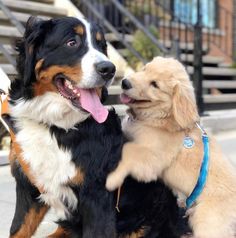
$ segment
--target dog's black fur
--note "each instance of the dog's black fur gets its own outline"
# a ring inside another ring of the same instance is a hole
[[[145,232],[144,237],[151,238],[171,238],[178,237],[176,230],[176,226],[178,215],[178,209],[176,200],[171,191],[160,182],[155,182],[147,184],[137,182],[130,178],[127,179],[121,189],[121,197],[119,203],[120,213],[115,208],[117,196],[117,190],[113,193],[108,192],[105,188],[105,183],[107,175],[116,167],[121,157],[122,146],[126,141],[122,133],[120,119],[114,110],[110,110],[107,121],[99,125],[94,119],[89,118],[83,122],[76,125],[73,129],[65,130],[56,126],[48,126],[52,137],[56,138],[58,146],[61,150],[70,150],[72,153],[72,161],[78,169],[82,170],[85,176],[82,185],[67,184],[72,188],[78,199],[79,203],[78,207],[76,211],[70,211],[66,219],[58,223],[69,232],[71,238],[102,238],[123,237],[144,228]],[[54,48],[50,49],[50,46],[59,44],[63,36],[53,35],[53,32],[59,33],[65,31],[67,26],[77,20],[73,18],[58,19],[60,20],[42,22],[35,28],[28,26],[23,40],[18,46],[19,53],[18,64],[19,78],[12,83],[10,92],[11,104],[14,105],[16,99],[22,98],[29,100],[34,97],[33,85],[37,80],[34,70],[36,62],[41,58],[45,59],[44,63],[42,67],[46,68],[50,65],[65,65],[65,59],[69,59],[68,68],[76,61],[78,63],[74,56],[70,58],[64,49],[59,50],[60,57],[54,55]],[[12,169],[17,185],[17,202],[15,215],[11,229],[11,236],[13,237],[24,223],[24,218],[32,207],[38,209],[44,205],[37,199],[40,194],[39,190],[28,180],[16,158],[12,163]],[[96,47],[106,55],[106,44],[105,41]],[[54,27],[58,27],[57,31],[52,31],[52,22]],[[87,49],[80,49],[80,55],[82,58],[83,52]],[[28,48],[34,46],[32,54]],[[48,59],[44,55],[51,55]],[[68,202],[64,200],[65,206]],[[64,28],[60,30],[59,26]],[[53,44],[49,42],[53,40]]]
[[[117,196],[117,192],[112,194],[106,191],[104,186],[107,174],[115,168],[121,157],[121,152],[123,144],[126,140],[123,136],[118,116],[114,111],[110,111],[107,121],[102,124],[96,123],[93,119],[89,119],[76,126],[80,133],[74,130],[66,132],[64,130],[54,127],[51,128],[51,132],[57,139],[59,146],[65,149],[71,149],[73,152],[73,160],[78,167],[82,168],[86,175],[85,180],[82,187],[74,187],[74,190],[79,198],[79,204],[78,211],[70,218],[65,222],[60,222],[61,225],[66,224],[67,229],[73,227],[75,236],[83,230],[83,233],[85,228],[82,224],[82,220],[89,226],[89,222],[96,222],[92,225],[96,230],[96,234],[88,228],[86,237],[93,237],[92,234],[95,234],[99,237],[107,237],[104,228],[109,229],[115,219],[117,221],[116,226],[119,235],[123,235],[131,233],[138,230],[143,227],[147,227],[148,231],[146,237],[175,237],[174,232],[174,227],[177,221],[178,210],[176,204],[176,199],[168,189],[160,182],[145,184],[139,183],[130,178],[127,179],[121,190],[121,198],[119,204],[120,213],[116,211],[115,204]]]

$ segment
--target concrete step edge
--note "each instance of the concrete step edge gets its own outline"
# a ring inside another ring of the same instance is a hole
[[[19,21],[23,23],[26,23],[30,16],[32,16],[32,14],[24,13],[13,11],[12,10],[12,14],[16,17],[16,19]],[[7,21],[11,22],[10,21],[2,11],[0,11],[0,21]],[[51,19],[49,18],[51,17],[41,15],[36,15],[39,17],[45,20]]]
[[[19,12],[34,12],[49,15],[54,15],[63,16],[67,15],[67,10],[63,8],[61,8],[51,5],[43,3],[34,2],[28,1],[21,1],[21,3],[20,5],[18,1],[10,0],[2,0],[4,4],[12,10],[15,10]]]

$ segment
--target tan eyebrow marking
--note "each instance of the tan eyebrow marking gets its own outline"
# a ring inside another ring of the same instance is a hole
[[[80,35],[83,35],[85,31],[84,27],[81,25],[79,25],[74,28],[76,33]]]
[[[96,40],[101,41],[102,39],[102,34],[99,32],[97,32],[96,35]]]

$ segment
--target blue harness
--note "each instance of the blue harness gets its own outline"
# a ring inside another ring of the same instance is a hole
[[[197,124],[197,125],[202,132],[202,140],[204,148],[204,155],[200,170],[200,171],[197,183],[194,188],[192,192],[186,200],[186,207],[189,208],[193,205],[202,192],[205,186],[208,174],[209,164],[209,139],[207,133],[202,129],[198,123]]]

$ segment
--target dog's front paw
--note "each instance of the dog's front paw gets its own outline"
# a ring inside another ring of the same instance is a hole
[[[118,174],[120,173],[113,172],[109,174],[106,181],[106,187],[109,191],[113,191],[121,186],[124,180],[124,178],[123,177]]]

